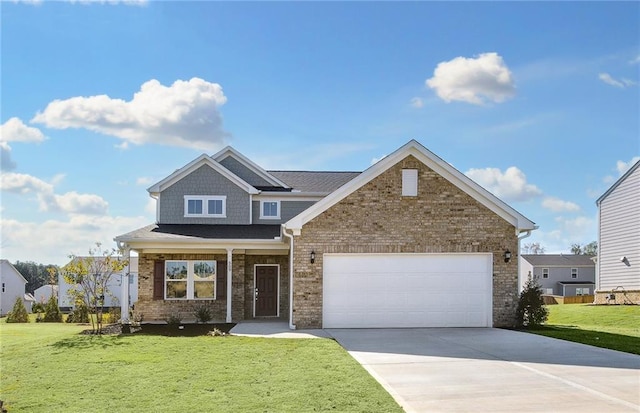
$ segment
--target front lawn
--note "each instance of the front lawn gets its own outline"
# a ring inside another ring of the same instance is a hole
[[[601,305],[597,306],[585,304],[548,305],[549,317],[545,327],[529,331],[533,333],[566,340],[640,355],[640,306],[628,305]]]
[[[375,380],[332,339],[280,339],[200,336],[194,337],[171,337],[139,334],[115,336],[95,336],[78,334],[87,326],[60,324],[8,324],[1,322],[0,327],[0,396],[9,412],[141,412],[145,411],[220,412],[402,412],[401,408]]]

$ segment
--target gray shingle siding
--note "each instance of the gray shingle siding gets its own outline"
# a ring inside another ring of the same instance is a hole
[[[241,163],[233,157],[229,156],[220,162],[219,163],[246,182],[253,186],[271,186],[272,184],[256,174]]]
[[[245,191],[208,166],[202,166],[166,189],[160,193],[160,200],[159,223],[164,224],[249,224],[249,194]],[[204,218],[184,217],[184,195],[215,195],[226,196],[226,218]]]
[[[316,202],[314,201],[281,201],[280,205],[281,209],[280,214],[280,219],[260,219],[260,209],[261,201],[253,201],[252,203],[253,223],[264,224],[280,224],[285,222],[297,215],[311,206]]]

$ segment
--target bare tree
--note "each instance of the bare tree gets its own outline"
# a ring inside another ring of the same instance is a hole
[[[545,250],[545,247],[544,247],[538,242],[534,243],[529,243],[525,244],[521,247],[522,253],[523,254],[530,254],[537,255],[544,254]]]

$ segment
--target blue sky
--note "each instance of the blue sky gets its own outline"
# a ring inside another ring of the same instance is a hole
[[[414,138],[541,226],[526,242],[540,242],[548,252],[568,252],[572,243],[587,243],[597,238],[597,199],[640,155],[640,2],[319,2],[235,3],[217,2],[21,1],[1,3],[1,42],[2,258],[64,265],[70,253],[85,254],[96,240],[112,247],[113,237],[155,221],[154,206],[145,189],[200,155],[231,145],[266,169],[361,170]]]

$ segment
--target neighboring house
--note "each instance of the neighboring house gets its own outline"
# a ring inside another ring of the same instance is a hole
[[[27,281],[17,269],[6,259],[0,259],[0,316],[4,316],[12,310],[17,298],[21,298],[28,312],[31,310],[31,296],[25,294]]]
[[[38,303],[46,304],[49,300],[52,295],[59,297],[58,290],[58,285],[51,284],[47,284],[40,287],[35,290],[33,296]]]
[[[123,288],[122,283],[123,279],[128,280],[128,285],[125,284],[124,291],[128,291],[129,303],[132,304],[137,301],[138,293],[138,257],[131,257],[128,266],[119,272],[114,273],[110,278],[107,287],[110,293],[105,295],[104,307],[116,307],[121,306],[123,294]],[[76,287],[66,282],[61,272],[58,278],[60,288],[58,298],[58,306],[65,311],[71,310],[74,306],[73,301],[69,295],[69,291],[72,287]],[[95,259],[101,259],[99,256]]]
[[[562,296],[569,296],[590,295],[594,294],[595,276],[595,264],[592,256],[584,255],[544,254],[536,255],[521,255],[519,258],[521,291],[530,275],[535,277],[542,289],[543,294]]]
[[[596,303],[614,303],[618,304],[629,303],[640,304],[640,161],[638,161],[596,201],[599,211],[598,255],[596,276]]]
[[[212,156],[202,155],[148,189],[151,196],[157,200],[157,223],[115,237],[118,247],[138,252],[140,281],[137,310],[144,314],[144,320],[160,320],[177,313],[184,319],[193,319],[194,308],[208,306],[215,320],[231,322],[264,317],[278,317],[288,320],[291,328],[346,327],[474,327],[513,326],[518,296],[518,264],[519,238],[537,228],[533,223],[413,139],[363,172],[266,171],[229,146]]]

